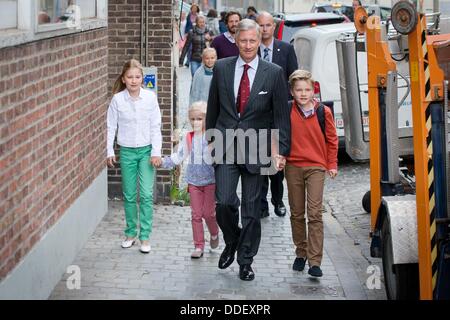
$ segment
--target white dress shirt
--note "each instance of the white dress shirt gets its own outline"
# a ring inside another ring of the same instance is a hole
[[[152,145],[151,156],[161,156],[162,139],[161,132],[161,115],[156,95],[151,91],[141,88],[138,99],[131,97],[127,89],[124,90],[114,95],[109,106],[107,114],[107,157],[114,157],[114,152],[113,145],[116,132],[118,126],[117,143],[121,146],[134,148]]]
[[[238,92],[241,79],[242,76],[244,71],[244,64],[246,64],[246,62],[239,56],[236,63],[235,68],[234,85],[234,89],[235,99],[237,103],[237,100]],[[259,58],[257,55],[248,65],[250,66],[247,72],[249,78],[250,84],[250,92],[254,81],[257,69],[259,62]]]
[[[264,49],[266,48],[270,49],[268,51],[269,60],[267,61],[272,62],[273,58],[273,49],[274,41],[273,38],[269,46],[266,47],[261,41],[260,47],[260,51],[261,57],[262,59],[264,56]]]
[[[229,41],[232,43],[235,43],[235,39],[231,34],[229,31],[227,31],[224,33],[224,37]]]

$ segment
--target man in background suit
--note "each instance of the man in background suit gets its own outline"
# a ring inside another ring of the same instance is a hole
[[[290,153],[290,110],[287,97],[287,85],[283,71],[280,67],[261,59],[257,54],[261,39],[259,25],[253,20],[243,19],[238,26],[236,34],[236,43],[239,49],[239,56],[218,60],[214,68],[209,95],[206,122],[207,135],[214,129],[222,134],[213,138],[223,140],[219,143],[213,143],[213,148],[222,143],[224,152],[218,157],[215,153],[216,205],[216,217],[224,237],[225,247],[219,259],[218,267],[223,270],[233,263],[237,250],[237,261],[240,267],[239,278],[246,281],[254,280],[254,275],[251,265],[260,245],[261,233],[260,213],[262,176],[261,171],[264,164],[259,157],[256,162],[250,161],[251,155],[260,154],[260,149],[274,158],[276,170],[284,169],[285,157]],[[279,129],[279,149],[266,150],[268,143],[267,137],[259,139],[259,133],[272,128]],[[240,130],[256,139],[254,143],[243,143],[236,136]],[[236,192],[240,177],[242,186],[241,213],[242,230],[239,226],[239,199]],[[244,162],[240,157],[244,153]],[[233,135],[229,136],[230,128]]]
[[[275,39],[274,38],[275,24],[272,16],[269,12],[261,11],[256,20],[260,27],[262,36],[262,40],[259,49],[258,54],[265,60],[276,64],[282,68],[285,76],[285,82],[288,83],[289,76],[298,68],[297,58],[293,47],[291,44]],[[277,173],[269,176],[264,176],[261,194],[261,218],[269,217],[269,207],[267,199],[268,188],[270,178],[272,196],[271,201],[274,207],[274,211],[276,215],[281,217],[286,215],[286,208],[282,200],[283,196],[284,186],[283,188],[284,172],[279,170]],[[287,96],[291,95],[287,92]]]

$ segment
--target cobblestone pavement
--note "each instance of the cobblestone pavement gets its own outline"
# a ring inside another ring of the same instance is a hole
[[[386,299],[382,283],[380,289],[367,289],[368,268],[371,264],[381,270],[380,259],[369,258],[369,240],[370,215],[364,212],[361,205],[362,196],[369,189],[369,173],[368,164],[357,164],[344,159],[340,164],[338,177],[334,180],[327,179],[324,200],[325,249],[322,267],[325,275],[319,279],[310,278],[307,274],[307,269],[303,272],[292,271],[292,263],[295,257],[289,217],[280,218],[271,213],[270,217],[262,220],[262,236],[260,248],[253,265],[256,276],[254,281],[248,282],[241,281],[238,276],[239,267],[236,262],[223,271],[217,268],[218,259],[224,247],[222,239],[218,249],[210,250],[208,246],[202,259],[190,260],[190,253],[193,248],[190,207],[155,205],[153,231],[151,238],[152,252],[146,255],[140,253],[138,244],[129,249],[122,249],[120,245],[123,235],[124,220],[123,205],[120,201],[109,201],[109,210],[73,263],[81,269],[81,288],[72,290],[67,289],[68,274],[64,274],[49,299],[186,299],[190,300],[217,299],[243,300],[248,299],[316,299],[320,300],[371,299]],[[188,68],[179,68],[178,90],[179,96],[178,127],[182,133],[189,129],[187,118],[188,98],[190,83],[190,73]],[[286,190],[283,201],[288,205]]]
[[[68,290],[66,283],[69,274],[64,274],[49,299],[234,299],[238,300],[255,299],[385,299],[383,288],[370,290],[366,287],[367,267],[372,264],[379,266],[380,260],[369,258],[369,215],[363,212],[360,200],[368,185],[368,168],[367,164],[342,163],[340,169],[340,174],[334,181],[327,180],[324,217],[325,231],[325,250],[323,264],[324,277],[318,280],[310,278],[306,272],[294,272],[290,267],[295,257],[292,241],[289,217],[280,218],[271,213],[270,217],[262,220],[262,237],[260,249],[253,265],[257,277],[251,282],[241,281],[238,277],[238,266],[236,262],[226,270],[219,270],[216,265],[224,243],[215,250],[206,250],[204,257],[198,260],[190,260],[190,253],[193,248],[189,207],[155,205],[153,232],[151,237],[152,251],[147,255],[140,253],[138,244],[129,249],[122,249],[120,245],[124,223],[123,204],[119,201],[110,201],[108,213],[73,263],[81,268],[81,290]],[[289,203],[285,194],[285,204]]]
[[[383,280],[381,258],[370,258],[370,214],[365,212],[362,206],[362,200],[363,196],[370,188],[370,176],[369,163],[353,163],[348,156],[339,154],[339,175],[332,181],[328,180],[326,184],[324,195],[324,201],[326,209],[330,212],[331,216],[338,222],[352,242],[347,245],[346,249],[351,256],[362,257],[365,261],[358,259],[354,259],[354,267],[363,284],[372,273],[367,272],[371,270],[376,270],[381,276],[381,288],[369,290],[365,285],[366,293],[369,299],[386,299]],[[367,269],[367,265],[373,265],[375,269]]]

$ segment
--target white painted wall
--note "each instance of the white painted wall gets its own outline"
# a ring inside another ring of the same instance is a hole
[[[46,233],[42,238],[25,257],[0,284],[0,300],[38,300],[47,299],[56,285],[67,271],[67,267],[71,264],[106,213],[108,208],[107,197],[107,172],[106,167],[101,173],[70,207],[58,221]]]

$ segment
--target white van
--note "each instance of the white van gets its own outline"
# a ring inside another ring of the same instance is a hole
[[[343,32],[354,32],[355,28],[353,23],[341,23],[331,25],[319,26],[299,30],[294,37],[293,44],[297,57],[299,69],[309,70],[320,88],[320,97],[322,101],[332,101],[336,126],[339,139],[339,148],[345,148],[344,131],[344,123],[343,123],[339,83],[339,75],[335,41]]]
[[[349,122],[342,112],[341,87],[338,63],[338,57],[336,47],[336,40],[346,37],[353,37],[356,31],[353,23],[343,23],[339,24],[319,26],[313,28],[299,30],[294,37],[293,43],[297,57],[299,68],[307,70],[311,72],[320,89],[320,99],[323,101],[332,101],[334,113],[335,122],[339,139],[339,148],[346,150],[353,160],[360,161],[364,161],[369,159],[368,148],[368,97],[367,74],[367,54],[364,49],[358,51],[356,59],[357,79],[353,82],[359,86],[355,89],[359,94],[359,99],[364,134],[362,138],[367,146],[367,152],[361,152],[356,155],[349,148],[349,141],[346,142],[346,138],[344,132],[344,120],[346,120],[346,131],[350,133]],[[399,78],[399,86],[398,97],[402,104],[399,110],[399,127],[412,127],[411,100],[410,95],[404,96],[407,92],[405,80]],[[396,63],[398,70],[404,75],[409,73],[407,60]]]

